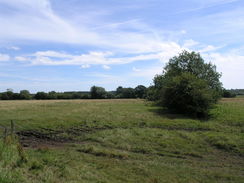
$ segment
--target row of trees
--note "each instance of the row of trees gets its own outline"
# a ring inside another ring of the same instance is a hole
[[[47,93],[45,92],[37,92],[36,94],[32,94],[27,90],[23,90],[18,93],[14,93],[12,89],[7,89],[7,91],[2,93],[0,93],[0,99],[3,100],[26,100],[35,99],[39,100],[62,99],[104,99],[125,98],[146,98],[147,90],[146,86],[140,85],[134,88],[124,88],[120,86],[115,90],[117,91],[107,91],[102,87],[96,86],[92,86],[90,90],[90,92],[58,92],[52,91]]]
[[[90,92],[57,92],[53,91],[49,92],[37,92],[36,94],[32,94],[27,90],[22,90],[18,93],[14,93],[13,90],[9,89],[8,88],[6,92],[0,93],[0,100],[28,100],[35,99],[39,100],[64,99],[105,99],[126,98],[141,98],[151,100],[155,100],[155,101],[160,99],[160,89],[158,86],[157,80],[158,76],[156,76],[154,80],[154,85],[149,87],[148,88],[142,85],[138,85],[137,87],[133,88],[124,88],[120,86],[115,90],[117,91],[106,91],[103,87],[95,86],[91,87]],[[222,97],[230,98],[236,96],[235,92],[232,91],[234,90],[227,90],[223,89]]]
[[[21,90],[20,93],[14,93],[12,89],[7,89],[7,91],[2,93],[0,93],[0,99],[3,100],[27,100],[32,99],[32,96],[28,90]]]

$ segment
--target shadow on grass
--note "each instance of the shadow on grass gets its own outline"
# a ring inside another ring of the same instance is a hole
[[[199,120],[203,122],[206,122],[210,120],[213,116],[210,114],[209,114],[206,116],[199,115],[197,116],[193,116],[185,114],[175,113],[177,112],[169,111],[168,109],[161,106],[159,105],[161,104],[156,103],[152,103],[150,104],[146,104],[152,107],[147,111],[152,112],[156,114],[165,118],[172,119],[184,119]]]

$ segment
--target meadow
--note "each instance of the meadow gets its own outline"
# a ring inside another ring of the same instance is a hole
[[[209,119],[204,120],[194,119],[178,115],[168,114],[152,103],[144,100],[135,99],[107,100],[58,100],[0,101],[0,126],[9,126],[12,119],[14,121],[17,137],[8,137],[0,142],[0,183],[7,183],[29,182],[38,183],[58,183],[103,182],[120,183],[124,182],[139,183],[143,182],[148,183],[181,183],[244,182],[244,98],[239,97],[231,99],[223,99],[211,110]]]

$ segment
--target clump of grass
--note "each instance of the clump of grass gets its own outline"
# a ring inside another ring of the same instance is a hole
[[[81,152],[89,154],[96,156],[106,157],[111,158],[124,159],[128,159],[128,154],[123,152],[123,153],[116,150],[101,148],[103,147],[99,146],[85,145],[87,146],[83,146],[76,151]]]
[[[23,182],[24,178],[19,171],[19,167],[20,167],[25,163],[27,162],[27,158],[25,153],[20,149],[20,145],[16,138],[13,138],[13,136],[7,136],[4,141],[2,140],[0,140],[0,182]]]
[[[36,160],[32,162],[30,167],[29,170],[43,170],[43,166],[44,168],[43,164],[38,161],[37,162]]]
[[[237,145],[239,144],[235,141],[234,137],[226,135],[227,134],[223,134],[215,133],[216,134],[210,133],[212,134],[207,134],[206,139],[206,141],[210,143],[212,145],[219,149],[224,150],[230,152],[240,153],[240,154],[244,152],[241,152],[240,146]]]

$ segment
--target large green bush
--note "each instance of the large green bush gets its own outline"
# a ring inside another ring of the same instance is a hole
[[[162,88],[161,93],[162,98],[161,99],[162,105],[168,108],[171,112],[182,113],[193,116],[197,117],[201,117],[205,116],[208,112],[209,109],[214,102],[213,93],[213,91],[209,89],[208,85],[207,85],[206,81],[203,80],[198,78],[194,75],[190,73],[183,73],[179,75],[174,77],[173,77],[171,81],[166,84],[166,86]]]
[[[153,92],[151,91],[154,95],[153,99],[159,101],[162,106],[174,112],[185,114],[193,116],[203,116],[207,115],[208,111],[214,103],[216,103],[221,96],[222,92],[222,85],[219,79],[222,75],[216,71],[216,67],[210,63],[204,63],[203,59],[199,53],[184,51],[177,56],[171,58],[166,66],[162,75],[156,75],[154,79]]]
[[[90,90],[91,98],[94,99],[102,99],[106,98],[106,92],[107,94],[106,90],[102,87],[94,86],[92,86]]]

